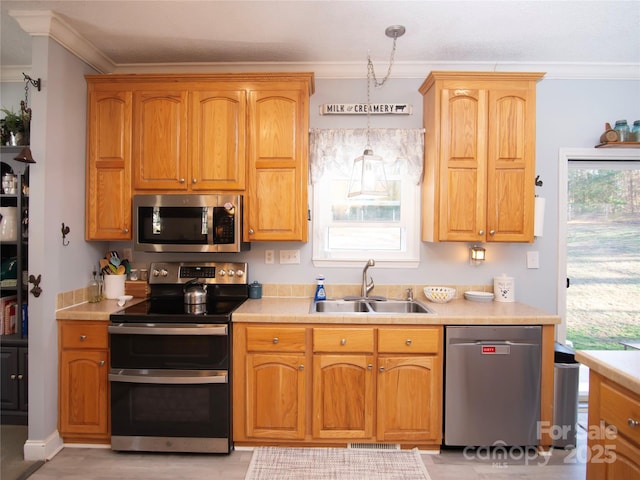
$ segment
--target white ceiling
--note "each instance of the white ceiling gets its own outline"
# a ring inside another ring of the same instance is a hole
[[[138,71],[167,64],[212,66],[228,62],[291,64],[304,66],[323,65],[357,65],[362,76],[366,76],[366,55],[370,52],[380,76],[385,73],[393,41],[384,34],[386,26],[400,24],[406,26],[406,34],[397,41],[396,64],[481,64],[498,69],[502,65],[548,65],[563,66],[587,65],[593,68],[624,67],[640,75],[640,0],[619,0],[457,1],[420,1],[264,0],[252,1],[230,0],[147,0],[131,1],[109,0],[2,0],[0,4],[1,22],[1,65],[6,66],[25,66],[31,63],[30,36],[23,31],[14,17],[33,11],[50,11],[104,58],[103,72]]]

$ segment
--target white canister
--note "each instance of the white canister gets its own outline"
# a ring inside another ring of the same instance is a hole
[[[112,275],[104,275],[104,288],[105,298],[110,299],[117,299],[125,294],[125,281],[127,277],[126,275],[119,275],[116,274]]]
[[[500,302],[515,302],[515,291],[514,278],[510,277],[505,274],[503,274],[494,278],[494,295],[495,301]]]
[[[17,207],[0,207],[0,241],[8,242],[17,240]]]

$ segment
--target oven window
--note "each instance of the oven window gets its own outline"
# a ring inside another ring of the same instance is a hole
[[[207,220],[208,211],[207,207],[183,206],[181,207],[138,207],[138,242],[149,244],[191,244],[198,245],[207,244],[208,225]]]
[[[229,335],[167,335],[113,334],[110,337],[111,347],[111,368],[135,368],[160,369],[164,368],[190,370],[199,369],[222,370],[229,369]]]
[[[227,438],[230,432],[229,393],[229,384],[170,385],[166,384],[145,384],[121,382],[111,382],[112,435],[124,436],[194,437],[203,438]]]

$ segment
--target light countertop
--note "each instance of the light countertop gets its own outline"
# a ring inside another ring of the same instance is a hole
[[[640,350],[616,350],[612,351],[598,350],[578,350],[575,355],[576,360],[608,379],[640,395]]]
[[[300,297],[264,297],[260,299],[249,299],[232,314],[233,322],[310,323],[388,324],[423,325],[466,324],[508,324],[513,325],[524,324],[559,324],[560,318],[536,308],[521,303],[481,302],[473,302],[458,298],[446,304],[437,304],[426,301],[422,302],[437,313],[434,314],[340,314],[310,313],[311,299]],[[56,311],[57,320],[85,320],[108,321],[111,314],[124,308],[117,305],[117,300],[104,300],[98,303],[85,303]],[[128,306],[144,300],[143,298],[135,298],[125,304]]]
[[[560,324],[560,317],[521,303],[481,302],[473,302],[463,299],[457,299],[445,304],[439,304],[426,301],[422,302],[433,310],[436,314],[374,314],[310,313],[311,299],[305,298],[264,297],[260,299],[249,299],[233,313],[233,322],[309,323],[389,324],[426,325],[463,324],[516,324]]]

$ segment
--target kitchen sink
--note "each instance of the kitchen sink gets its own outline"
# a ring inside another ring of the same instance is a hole
[[[434,314],[433,310],[418,301],[398,300],[371,301],[362,299],[357,300],[331,299],[333,300],[312,301],[310,313],[341,313],[346,314],[350,313],[357,314],[368,314],[372,315],[381,314]]]

